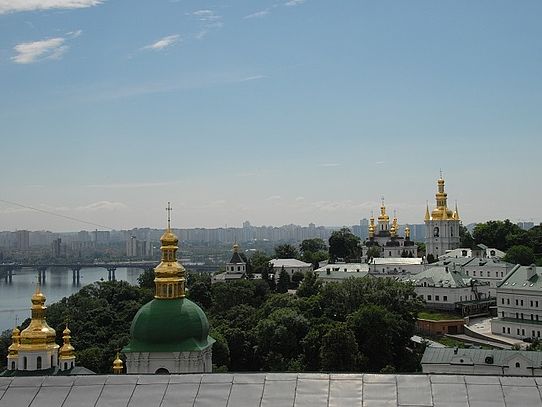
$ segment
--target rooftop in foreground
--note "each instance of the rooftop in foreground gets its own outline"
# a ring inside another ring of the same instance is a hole
[[[286,373],[229,374],[159,375],[108,375],[68,377],[28,377],[0,378],[0,406],[19,407],[37,406],[42,407],[62,406],[66,407],[83,406],[129,406],[134,407],[167,406],[230,406],[234,407],[267,406],[279,407],[284,406],[314,407],[321,406],[467,406],[541,406],[542,379],[526,377],[471,376],[457,375],[406,375]]]

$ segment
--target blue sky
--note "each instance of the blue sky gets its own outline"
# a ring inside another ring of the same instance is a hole
[[[542,105],[542,3],[538,1],[307,1],[73,0],[0,0],[0,109],[1,159],[0,198],[118,228],[163,225],[165,202],[172,200],[176,227],[239,225],[247,219],[256,224],[314,223],[329,225],[353,224],[376,209],[383,195],[391,212],[396,209],[401,223],[422,223],[427,199],[432,206],[439,170],[444,170],[451,206],[456,199],[465,223],[503,218],[541,221],[540,204]],[[0,229],[78,230],[86,226],[0,202]]]

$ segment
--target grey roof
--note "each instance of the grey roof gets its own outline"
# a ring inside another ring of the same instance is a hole
[[[236,251],[234,251],[232,256],[228,264],[245,264],[245,263],[238,252]]]
[[[277,407],[362,406],[366,407],[391,406],[443,406],[461,406],[522,407],[542,405],[541,395],[542,382],[539,378],[448,375],[417,375],[269,373],[253,374],[236,373],[231,374],[153,375],[132,376],[128,375],[108,376],[0,378],[0,407],[58,407],[92,406],[165,407],[173,406],[192,407],[231,407],[268,406]]]
[[[533,291],[542,289],[542,276],[540,273],[540,269],[535,266],[524,266],[516,265],[502,281],[498,285],[499,288],[504,289],[527,290]],[[528,278],[529,272],[533,272],[531,278]]]
[[[409,276],[407,280],[412,282],[417,285],[422,283],[422,280],[426,280],[435,286],[440,287],[460,288],[469,286],[473,282],[477,285],[483,284],[469,277],[459,270],[448,266],[434,266],[436,267],[431,267],[417,274]]]
[[[454,265],[464,267],[498,267],[508,269],[512,269],[515,265],[499,259],[493,258],[469,257],[463,257],[459,258],[446,258],[434,264],[443,265]]]
[[[368,270],[361,270],[358,272],[353,271],[347,272],[349,271],[343,271],[331,270],[329,271],[323,270],[321,271],[316,271],[317,276],[323,280],[334,281],[341,281],[350,278],[361,278],[369,276]]]
[[[542,368],[542,352],[532,351],[507,350],[499,349],[485,350],[487,349],[467,349],[441,348],[427,347],[422,358],[421,364],[448,364],[453,362],[455,364],[462,364],[460,363],[479,365],[488,365],[486,361],[486,357],[492,357],[492,361],[489,365],[499,366],[508,366],[508,360],[516,355],[520,355],[531,363],[530,367]]]

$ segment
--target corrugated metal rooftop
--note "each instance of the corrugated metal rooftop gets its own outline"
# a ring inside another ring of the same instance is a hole
[[[364,406],[368,407],[391,406],[509,407],[514,406],[522,407],[541,406],[542,379],[524,377],[467,376],[457,375],[409,375],[268,373],[256,374],[209,374],[160,376],[152,375],[85,376],[69,377],[28,377],[0,378],[0,407],[88,407],[171,407],[228,407],[246,407],[251,406],[274,407]]]

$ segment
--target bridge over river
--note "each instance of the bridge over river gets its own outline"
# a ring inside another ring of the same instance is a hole
[[[0,264],[0,275],[4,276],[5,281],[11,283],[15,271],[25,268],[35,269],[38,273],[38,279],[40,283],[44,283],[47,269],[53,268],[71,270],[72,272],[73,283],[79,285],[81,269],[88,268],[102,268],[108,271],[108,281],[115,280],[115,271],[119,268],[134,268],[146,270],[152,270],[158,265],[158,261],[120,261],[118,262],[90,262],[86,263],[82,262],[46,263],[8,263]],[[218,266],[201,264],[192,264],[188,263],[184,266],[191,271],[212,273],[218,270]]]

